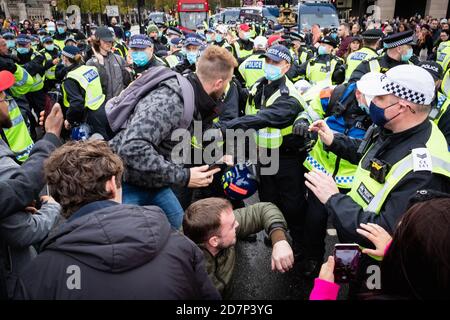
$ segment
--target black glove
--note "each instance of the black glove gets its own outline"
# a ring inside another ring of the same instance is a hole
[[[306,139],[307,138],[309,138],[309,133],[308,128],[309,130],[309,124],[307,120],[303,119],[299,119],[295,121],[293,125],[293,134],[296,135],[300,136]]]

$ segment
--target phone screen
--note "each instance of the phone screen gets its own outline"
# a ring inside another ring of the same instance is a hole
[[[335,281],[338,283],[345,283],[351,281],[356,280],[357,273],[361,256],[361,252],[358,245],[350,244],[348,245],[336,245],[334,253],[335,263],[334,273],[335,277]]]

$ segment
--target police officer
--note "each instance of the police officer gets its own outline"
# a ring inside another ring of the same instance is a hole
[[[195,33],[189,33],[186,37],[183,43],[183,51],[185,55],[184,61],[176,66],[175,66],[174,70],[179,73],[188,72],[195,72],[196,63],[198,58],[200,55],[200,49],[204,44],[202,40],[201,36]]]
[[[154,55],[154,48],[153,44],[151,40],[148,36],[139,34],[137,35],[133,35],[130,40],[130,54],[133,64],[134,72],[136,76],[140,74],[151,67],[158,66],[164,66],[165,64],[163,61]]]
[[[105,102],[105,96],[103,93],[99,74],[96,67],[83,65],[82,63],[80,50],[74,46],[65,46],[62,52],[62,61],[67,70],[67,73],[62,83],[63,99],[63,105],[67,108],[65,126],[67,130],[78,126],[83,123],[87,123],[91,127],[92,133],[99,133],[107,140],[112,134],[107,121],[104,104]]]
[[[54,44],[59,47],[60,51],[65,45],[65,41],[69,36],[68,32],[67,31],[67,27],[65,22],[61,20],[60,20],[56,22],[56,31],[54,35]]]
[[[6,43],[9,53],[11,53],[15,50],[16,46],[16,39],[15,35],[11,32],[6,32],[2,34],[2,38],[6,41]]]
[[[440,43],[436,53],[436,62],[440,64],[444,71],[444,73],[446,72],[449,66],[450,60],[450,41],[449,36],[450,38],[450,32],[447,30],[442,30],[441,33],[441,40],[442,38],[442,33],[448,39]]]
[[[177,28],[172,26],[169,26],[166,31],[166,36],[168,43],[171,39],[178,38],[182,38],[183,36],[183,34],[180,29]],[[170,45],[169,42],[168,45]]]
[[[356,88],[356,83],[350,83],[326,88],[317,93],[315,98],[308,103],[325,121],[334,132],[356,139],[363,139],[366,131],[372,123],[369,116],[369,109],[364,97]],[[305,259],[302,263],[302,271],[305,276],[309,277],[316,274],[322,262],[325,251],[325,241],[328,217],[326,209],[313,193],[308,193],[303,242],[303,246],[305,250]],[[308,154],[304,163],[305,168],[310,171],[314,168],[333,176],[338,187],[342,193],[346,193],[350,190],[356,169],[356,165],[338,156],[324,147],[323,143],[319,139]],[[293,132],[305,139],[309,138],[308,128],[312,117],[308,114],[308,109],[300,114],[294,125]]]
[[[363,44],[363,48],[355,52],[349,54],[346,60],[347,67],[346,72],[346,81],[348,82],[353,72],[363,61],[367,61],[378,57],[377,49],[379,46],[380,41],[383,36],[382,30],[378,29],[370,29],[362,33]]]
[[[279,152],[279,168],[277,172],[271,175],[260,174],[259,194],[261,201],[273,202],[281,209],[288,223],[294,242],[294,246],[300,243],[302,216],[302,208],[304,204],[303,182],[301,162],[305,158],[299,151],[302,144],[297,138],[292,135],[292,125],[297,115],[303,108],[304,102],[291,82],[285,75],[289,69],[292,61],[289,51],[285,46],[275,45],[268,49],[264,56],[266,60],[264,68],[265,77],[254,84],[250,91],[246,107],[246,115],[242,117],[228,121],[215,123],[215,126],[221,129],[222,133],[226,135],[226,129],[252,129],[257,130],[256,141],[258,148],[265,150],[269,154]]]
[[[249,56],[253,53],[253,43],[250,41],[251,37],[251,30],[249,25],[247,24],[240,24],[238,28],[238,35],[239,39],[235,42],[232,45],[235,57],[238,59],[236,60],[242,59]]]
[[[267,37],[259,36],[254,39],[253,43],[254,47],[253,51],[254,53],[247,58],[240,64],[238,69],[243,81],[242,80],[243,85],[248,88],[252,87],[255,82],[263,77],[264,77],[264,67],[265,57],[260,56],[265,53],[267,44]]]
[[[185,56],[182,51],[182,39],[177,37],[173,37],[168,41],[169,51],[169,55],[163,59],[165,63],[169,68],[173,68],[182,63],[184,62]]]
[[[450,108],[448,108],[450,101],[449,97],[441,91],[442,73],[443,75],[442,68],[437,62],[431,61],[425,61],[420,63],[420,67],[426,69],[432,76],[434,80],[436,85],[437,95],[430,112],[429,117],[438,127],[445,136],[450,150]],[[448,73],[446,76],[448,77]]]
[[[218,25],[216,28],[216,34],[214,44],[215,45],[226,48],[228,50],[233,53],[233,49],[231,45],[227,42],[226,38],[228,34],[228,30],[227,26],[222,24],[223,25]]]
[[[300,65],[306,62],[311,59],[314,55],[314,52],[310,49],[306,47],[304,38],[301,34],[293,32],[289,32],[289,39],[291,40],[293,53],[294,53],[293,57],[297,62]]]
[[[342,83],[345,79],[345,66],[343,60],[332,53],[332,52],[338,45],[337,41],[332,36],[325,36],[319,41],[320,45],[318,49],[318,56],[309,60],[300,66],[298,74],[305,75],[305,79],[309,81],[311,84],[315,84],[319,83],[329,85]]]
[[[413,30],[407,31],[390,35],[383,39],[384,47],[387,51],[382,55],[367,61],[363,61],[355,70],[350,77],[349,82],[357,81],[365,74],[372,71],[377,72],[385,73],[390,69],[396,66],[409,63],[410,60],[413,56],[413,51],[412,47],[415,43],[413,37]]]
[[[60,51],[57,46],[54,45],[54,41],[51,36],[44,37],[42,42],[44,47],[40,52],[44,57],[46,61],[45,63],[47,69],[45,73],[45,79],[44,83],[45,91],[47,91],[53,88],[57,82],[55,73],[56,67],[59,62]]]
[[[432,76],[425,70],[415,65],[401,65],[391,69],[384,75],[380,73],[372,73],[362,81],[357,82],[357,87],[366,98],[371,118],[377,129],[369,131],[363,142],[340,135],[335,135],[322,119],[312,125],[311,130],[318,133],[321,140],[332,152],[354,163],[359,162],[349,194],[340,193],[333,178],[317,170],[306,174],[306,185],[326,207],[334,222],[340,241],[346,243],[357,243],[363,247],[374,247],[357,229],[361,223],[373,223],[379,225],[392,234],[406,209],[410,198],[420,189],[432,189],[449,193],[450,184],[450,156],[445,138],[435,124],[427,118],[435,92],[435,86]],[[364,277],[369,276],[367,266],[377,262],[365,256],[359,267],[360,276],[357,283],[365,285]]]
[[[14,75],[10,72],[6,70],[0,71],[2,82],[2,89],[0,92],[0,103],[4,103],[8,104],[8,113],[9,119],[5,121],[0,129],[0,137],[9,147],[14,153],[16,160],[21,163],[28,159],[28,157],[34,145],[34,143],[29,133],[26,123],[16,102],[12,96],[8,92],[3,90],[7,88],[11,88],[15,81]]]
[[[15,55],[15,58],[17,58],[18,64],[22,66],[34,80],[33,84],[26,96],[30,106],[34,111],[37,116],[44,108],[45,103],[44,82],[46,70],[51,66],[46,64],[45,57],[31,48],[31,41],[28,35],[21,34],[16,38],[17,47]],[[28,116],[32,127],[30,128],[32,136],[34,137],[35,117],[31,114],[31,110],[28,110]]]

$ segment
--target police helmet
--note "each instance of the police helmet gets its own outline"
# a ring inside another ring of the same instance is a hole
[[[256,191],[258,187],[258,179],[256,173],[256,166],[249,162],[237,164],[225,171],[225,172],[222,176],[222,181],[223,189],[225,194],[229,199],[236,200],[242,200],[247,198],[253,195]]]

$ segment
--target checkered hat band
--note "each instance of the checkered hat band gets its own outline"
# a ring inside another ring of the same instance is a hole
[[[386,43],[384,44],[385,48],[393,48],[406,44],[413,42],[413,37],[411,36],[391,43]]]
[[[66,51],[62,51],[62,55],[63,55],[69,58],[74,59],[75,57],[75,55],[71,54]]]
[[[291,62],[291,58],[290,55],[275,49],[270,49],[266,52],[269,54],[271,54],[279,57],[280,58],[285,60],[290,63]]]
[[[387,91],[396,96],[408,101],[418,104],[422,105],[425,104],[426,99],[425,94],[406,88],[401,85],[390,80],[384,75],[381,79],[383,83],[384,83],[382,88]]]

